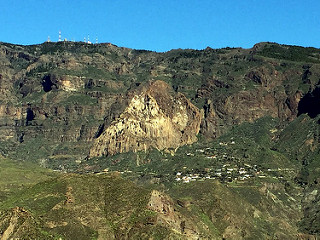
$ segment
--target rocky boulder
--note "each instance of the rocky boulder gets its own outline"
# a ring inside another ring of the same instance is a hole
[[[88,156],[93,157],[105,155],[112,155],[116,153],[121,153],[131,151],[145,151],[152,147],[160,150],[171,148],[177,148],[183,145],[192,143],[198,140],[196,136],[199,133],[201,120],[202,118],[199,109],[192,104],[183,94],[174,92],[167,83],[160,81],[153,81],[142,87],[134,93],[128,105],[118,118],[114,120],[96,140],[93,145]]]

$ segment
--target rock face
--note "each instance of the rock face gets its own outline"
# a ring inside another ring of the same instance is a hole
[[[170,89],[169,85],[162,81],[149,82],[147,86],[140,89],[139,93],[134,94],[129,104],[122,114],[114,121],[106,129],[94,143],[88,156],[92,157],[125,152],[146,150],[152,147],[158,149],[177,148],[180,146],[193,143],[197,140],[196,136],[200,131],[201,115],[199,109],[192,104],[184,95],[180,93],[176,94]]]
[[[109,44],[88,44],[77,42],[52,42],[38,45],[22,46],[4,43],[0,43],[0,154],[15,159],[45,162],[51,167],[70,168],[70,163],[86,157],[90,151],[91,156],[129,151],[144,150],[150,147],[161,149],[180,146],[194,141],[197,125],[189,124],[197,122],[192,105],[187,102],[186,97],[204,113],[201,121],[199,134],[209,141],[222,135],[233,126],[247,121],[251,122],[265,116],[277,117],[284,123],[294,120],[299,114],[306,113],[313,117],[320,112],[317,106],[319,98],[318,90],[320,83],[320,50],[269,43],[256,44],[252,49],[233,48],[219,49],[207,48],[203,50],[179,49],[163,53],[122,48]],[[144,86],[154,79],[161,79],[179,94],[167,93],[159,87],[140,87],[140,92],[132,93],[132,89],[139,85]],[[141,122],[141,118],[148,119]],[[107,137],[113,135],[114,139]]]

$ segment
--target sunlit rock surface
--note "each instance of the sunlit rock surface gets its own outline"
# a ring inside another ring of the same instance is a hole
[[[148,86],[141,90],[141,92],[133,96],[129,104],[119,118],[112,122],[94,143],[90,151],[90,157],[133,151],[147,150],[151,147],[158,149],[176,148],[183,145],[194,143],[197,139],[196,135],[200,132],[201,115],[199,109],[192,104],[182,93],[174,93],[168,85],[162,81],[148,82]]]

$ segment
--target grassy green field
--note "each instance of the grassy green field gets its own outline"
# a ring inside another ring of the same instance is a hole
[[[28,187],[40,182],[51,179],[59,175],[51,170],[42,168],[35,164],[28,162],[15,161],[7,159],[3,157],[0,157],[0,200],[6,199],[9,195],[18,191],[26,187]]]

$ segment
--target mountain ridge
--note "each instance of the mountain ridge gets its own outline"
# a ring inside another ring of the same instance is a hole
[[[319,182],[320,164],[319,126],[320,49],[261,42],[250,49],[232,48],[195,50],[179,49],[161,53],[123,48],[110,44],[91,44],[67,42],[52,43],[27,46],[0,43],[0,154],[23,164],[35,164],[56,170],[52,173],[25,165],[25,172],[9,163],[3,165],[4,172],[8,172],[9,178],[0,178],[0,234],[11,237],[33,236],[44,239],[73,239],[72,231],[85,239],[113,238],[118,239],[150,238],[163,239],[196,237],[204,239],[315,239],[320,232],[318,223],[320,200]],[[98,222],[92,217],[95,213],[100,216]],[[17,215],[26,220],[16,221]],[[242,203],[242,207],[235,203],[235,199]],[[33,168],[38,174],[29,174]],[[93,200],[87,203],[86,196]]]
[[[271,43],[256,44],[252,49],[240,49],[236,48],[193,50],[174,50],[164,53],[159,53],[121,48],[107,44],[89,45],[84,43],[58,42],[30,46],[2,45],[2,58],[1,77],[2,107],[7,122],[6,135],[11,132],[10,138],[26,139],[31,135],[37,135],[42,138],[48,131],[54,142],[78,142],[84,141],[91,144],[98,132],[104,130],[120,113],[120,109],[124,109],[128,90],[138,84],[157,79],[165,81],[176,91],[182,93],[200,109],[204,109],[205,116],[201,124],[200,133],[208,138],[218,137],[231,126],[246,121],[253,121],[268,114],[283,120],[291,120],[295,118],[300,100],[309,90],[315,88],[319,74],[314,59],[318,52],[310,53],[308,49],[292,46],[284,46]],[[277,59],[270,60],[270,51],[278,51]],[[293,62],[295,56],[299,61],[303,59],[312,64]],[[43,133],[32,132],[35,124]],[[83,156],[87,154],[88,150],[86,146],[81,152]],[[57,124],[58,128],[50,128],[51,123]],[[70,121],[78,124],[67,125]],[[59,129],[64,129],[63,135]],[[90,127],[87,122],[93,123]],[[85,120],[80,116],[85,115]],[[17,128],[15,122],[19,122]]]

